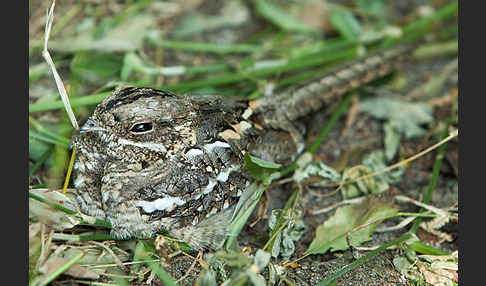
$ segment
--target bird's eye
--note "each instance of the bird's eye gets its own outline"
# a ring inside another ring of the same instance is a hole
[[[152,123],[150,122],[144,122],[142,123],[137,123],[133,125],[130,129],[130,132],[135,133],[144,133],[152,131],[153,127]]]

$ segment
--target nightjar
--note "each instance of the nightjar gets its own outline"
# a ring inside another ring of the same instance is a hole
[[[252,180],[244,165],[245,152],[265,160],[281,163],[288,163],[303,151],[305,130],[299,120],[333,102],[337,96],[387,73],[397,67],[408,48],[399,47],[373,54],[369,57],[346,64],[318,79],[275,95],[251,101],[239,98],[215,95],[188,95],[180,96],[164,91],[148,88],[129,87],[117,89],[97,106],[91,116],[73,138],[73,145],[77,151],[74,185],[76,189],[75,200],[77,207],[82,213],[111,222],[112,226],[111,234],[119,238],[148,237],[164,229],[196,248],[219,248],[223,243],[234,207],[239,197]]]

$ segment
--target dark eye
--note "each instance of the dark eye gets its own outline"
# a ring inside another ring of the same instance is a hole
[[[152,130],[153,126],[151,122],[145,122],[143,123],[139,123],[135,124],[130,128],[130,132],[135,133],[141,133],[148,132]]]

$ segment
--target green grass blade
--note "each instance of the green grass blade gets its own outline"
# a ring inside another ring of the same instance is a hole
[[[67,149],[70,147],[70,142],[68,143],[58,140],[55,139],[57,138],[51,138],[53,137],[43,135],[32,130],[29,130],[29,136],[31,139],[35,139],[48,143],[56,145],[61,146]],[[58,138],[61,136],[57,136]]]
[[[159,279],[161,279],[164,284],[162,285],[171,286],[176,286],[178,285],[160,265],[147,258],[143,258],[143,259],[148,266],[154,271]]]
[[[235,211],[236,216],[232,219],[228,236],[229,236],[225,242],[225,250],[229,251],[236,241],[238,235],[247,221],[249,217],[258,203],[265,189],[262,184],[258,184],[255,182],[248,187],[252,189],[244,191],[252,194],[247,201],[241,203],[241,207],[239,210],[238,207],[240,206],[240,202],[239,202]],[[243,193],[242,197],[246,195]]]
[[[400,243],[405,241],[409,239],[412,235],[411,233],[407,233],[402,236],[392,240],[389,242],[382,245],[378,248],[361,257],[348,265],[337,271],[328,276],[317,285],[324,286],[331,285],[334,281],[342,276],[348,272],[363,264],[368,260],[372,258],[389,247]]]
[[[49,201],[42,197],[29,190],[29,198],[31,198],[38,201],[48,205],[52,207],[69,215],[77,215],[78,213],[79,212],[64,207],[59,204]],[[94,224],[103,227],[107,228],[111,228],[111,224],[110,222],[98,219],[94,219]]]
[[[337,108],[333,113],[329,120],[324,127],[318,137],[313,144],[309,147],[308,152],[314,154],[319,146],[323,141],[337,121],[346,110],[351,100],[354,95],[355,94],[351,92],[346,95]]]
[[[35,162],[35,164],[30,168],[29,173],[29,177],[31,177],[40,167],[49,157],[53,152],[55,150],[51,147],[42,154],[41,158]]]
[[[112,236],[108,234],[101,234],[77,235],[73,235],[61,233],[54,233],[53,235],[53,239],[56,240],[69,241],[73,242],[92,241],[100,241],[113,240],[117,240]]]
[[[31,198],[43,203],[44,203],[56,209],[71,215],[76,214],[77,214],[77,212],[73,210],[66,208],[58,204],[54,203],[51,202],[41,197],[29,190],[29,198]]]
[[[135,251],[135,257],[139,256],[133,260],[141,260],[146,264],[154,271],[157,276],[163,283],[163,285],[170,286],[176,286],[178,285],[170,276],[160,264],[156,263],[151,256],[153,255],[154,247],[148,246],[147,242],[139,241],[137,244],[137,248]]]
[[[432,255],[448,255],[448,253],[441,251],[441,250],[423,243],[419,241],[415,241],[408,246],[415,251],[423,254]]]
[[[84,257],[86,253],[85,252],[81,252],[70,260],[65,264],[60,267],[55,271],[48,276],[45,280],[40,283],[41,286],[43,286],[47,285],[55,279],[60,275],[66,271],[73,265],[79,261]]]
[[[284,30],[296,32],[310,33],[316,33],[317,29],[311,27],[305,24],[296,18],[292,15],[284,11],[270,1],[262,0],[255,0],[254,3],[256,11],[265,18],[272,23],[280,28]]]
[[[322,143],[329,132],[343,113],[347,108],[350,102],[353,95],[352,93],[348,93],[342,101],[341,101],[336,109],[331,116],[330,120],[326,124],[322,130],[315,142],[309,147],[307,152],[313,153],[317,150],[318,146]],[[281,172],[280,170],[280,177],[283,177],[293,171],[298,167],[295,162],[285,167]]]
[[[458,12],[458,2],[454,1],[438,10],[434,13],[427,17],[422,18],[407,25],[402,28],[403,36],[399,38],[390,37],[383,41],[381,45],[383,47],[389,47],[400,42],[413,41],[418,39],[422,37],[430,31],[431,24],[437,21],[446,19],[452,16]]]
[[[105,97],[112,93],[112,91],[104,92],[82,97],[70,98],[70,102],[72,107],[81,106],[91,105],[100,103]],[[29,113],[33,112],[37,112],[51,110],[60,109],[64,107],[62,101],[53,101],[51,102],[41,103],[37,103],[29,104]]]
[[[199,52],[209,52],[219,54],[242,53],[254,53],[259,52],[263,49],[260,46],[247,44],[241,44],[225,45],[209,43],[197,42],[170,41],[157,39],[153,37],[147,37],[146,39],[149,44],[159,47],[175,49],[188,51]]]
[[[437,150],[437,154],[435,159],[431,177],[429,183],[428,187],[425,194],[424,193],[423,203],[429,204],[437,182],[439,175],[447,143],[443,143]],[[410,231],[416,233],[422,220],[419,216],[415,221]],[[444,129],[442,139],[446,138],[449,134],[448,129],[448,124]],[[420,211],[421,213],[424,209],[422,207]]]
[[[282,65],[268,68],[257,69],[243,73],[222,75],[223,76],[188,82],[184,82],[179,84],[165,86],[164,89],[181,92],[196,88],[211,86],[216,86],[244,81],[249,79],[260,78],[284,72],[289,72],[301,69],[320,65],[334,61],[342,60],[352,58],[356,53],[356,48],[350,48],[335,53],[322,55],[318,57],[307,59],[291,60]]]
[[[274,246],[277,235],[280,232],[289,224],[293,216],[292,214],[295,212],[295,208],[299,197],[300,192],[297,188],[288,200],[285,205],[281,212],[274,229],[271,234],[269,239],[265,245],[262,249],[267,252],[271,253]]]

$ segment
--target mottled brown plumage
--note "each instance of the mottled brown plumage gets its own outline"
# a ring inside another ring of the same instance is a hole
[[[396,66],[405,50],[398,48],[373,55],[363,60],[347,64],[338,70],[308,84],[285,91],[274,98],[266,97],[253,101],[215,95],[178,96],[168,92],[147,88],[128,87],[117,90],[96,107],[95,111],[78,133],[73,136],[73,142],[78,154],[74,167],[75,171],[76,205],[82,213],[112,222],[112,236],[121,238],[146,237],[164,229],[196,248],[219,248],[224,240],[235,203],[252,180],[245,168],[243,157],[245,152],[269,161],[288,163],[303,151],[303,130],[297,125],[296,120],[323,107],[337,96],[389,72]]]

